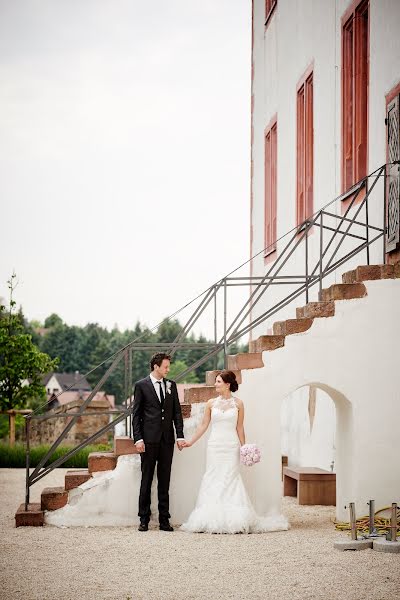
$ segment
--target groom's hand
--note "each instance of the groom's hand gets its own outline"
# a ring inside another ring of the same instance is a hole
[[[184,440],[178,440],[177,442],[177,446],[179,450],[182,450],[186,445],[186,441]]]
[[[141,453],[145,452],[145,445],[143,441],[139,442],[138,441],[135,445],[138,452]]]

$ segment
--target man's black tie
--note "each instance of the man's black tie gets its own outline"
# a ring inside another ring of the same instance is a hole
[[[156,382],[160,385],[160,395],[161,407],[162,405],[163,407],[165,398],[163,390],[162,381],[160,381]]]

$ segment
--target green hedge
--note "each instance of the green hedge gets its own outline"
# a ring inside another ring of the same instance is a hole
[[[26,463],[25,444],[17,443],[12,447],[5,443],[0,442],[0,468],[25,468]],[[88,456],[90,452],[112,451],[112,447],[106,444],[98,444],[96,445],[90,445],[77,452],[75,455],[60,465],[60,468],[87,468],[88,464]],[[36,467],[40,460],[47,452],[51,446],[49,445],[33,446],[30,451],[30,467]],[[59,446],[50,459],[50,464],[71,450],[71,446]]]

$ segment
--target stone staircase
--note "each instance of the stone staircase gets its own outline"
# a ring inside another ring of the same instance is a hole
[[[133,440],[128,436],[116,436],[114,439],[114,450],[111,452],[94,452],[89,454],[88,461],[88,469],[71,470],[66,472],[64,486],[56,487],[48,487],[42,490],[40,503],[30,503],[28,506],[28,511],[25,511],[25,503],[21,504],[15,516],[16,526],[44,526],[44,511],[56,510],[63,507],[68,503],[69,491],[77,487],[87,481],[97,472],[106,471],[115,469],[117,464],[117,460],[120,455],[133,454],[137,453]]]
[[[283,347],[287,336],[305,332],[311,328],[315,319],[335,317],[335,301],[348,300],[362,298],[368,294],[363,281],[400,278],[400,262],[389,265],[362,265],[353,270],[346,272],[342,275],[342,282],[321,290],[318,302],[311,302],[296,309],[296,318],[275,322],[273,326],[273,335],[262,335],[249,343],[249,352],[228,356],[227,368],[234,371],[240,384],[242,370],[261,368],[264,366],[262,352],[270,352]],[[204,387],[189,388],[185,390],[185,402],[187,414],[190,414],[190,405],[197,402],[205,402],[216,396],[214,385],[215,378],[220,371],[208,371],[206,377],[206,381]]]
[[[241,370],[263,368],[263,352],[270,352],[283,347],[287,336],[306,332],[311,328],[315,319],[335,317],[335,301],[356,299],[365,297],[368,293],[363,281],[400,278],[400,262],[390,265],[370,265],[360,266],[342,275],[342,283],[333,285],[321,291],[318,302],[311,302],[296,309],[296,318],[275,322],[273,326],[273,334],[260,336],[249,343],[249,352],[228,356],[227,368],[235,372],[239,385],[241,382]],[[40,526],[44,524],[44,510],[57,510],[68,503],[68,492],[90,479],[97,472],[111,470],[116,467],[118,456],[137,453],[132,439],[127,436],[114,437],[114,451],[110,452],[90,453],[88,460],[88,470],[71,470],[66,473],[64,487],[45,488],[41,495],[41,503],[30,503],[27,512],[23,503],[15,514],[16,526]],[[184,402],[181,406],[184,419],[190,418],[192,404],[203,403],[217,396],[214,384],[220,370],[207,371],[204,385],[185,389]]]

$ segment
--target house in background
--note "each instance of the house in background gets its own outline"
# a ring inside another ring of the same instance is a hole
[[[91,392],[92,388],[85,377],[78,371],[72,373],[58,373],[54,372],[48,374],[43,378],[42,382],[46,389],[49,410],[74,402],[86,400]],[[99,401],[106,402],[110,408],[115,408],[115,396],[102,391],[98,391],[95,395],[91,402]]]
[[[76,370],[74,373],[58,373],[54,372],[48,374],[43,378],[42,383],[46,388],[46,392],[48,396],[62,392],[68,389],[71,391],[91,391],[92,389],[86,378]]]
[[[264,250],[251,261],[251,276],[264,277],[279,261],[288,239],[287,232],[301,232],[305,221],[335,198],[328,210],[336,216],[343,215],[357,191],[358,197],[347,218],[352,219],[373,178],[358,187],[358,182],[383,165],[400,159],[399,110],[400,78],[400,1],[394,0],[253,0],[252,11],[251,177],[251,257]],[[320,389],[304,386],[285,398],[282,407],[282,452],[289,456],[289,464],[335,469],[335,407],[330,397]],[[390,165],[386,183],[381,177],[368,201],[369,223],[378,227],[387,226],[385,246],[381,243],[370,246],[370,264],[392,263],[400,259],[400,184],[399,165]],[[251,331],[252,339],[271,333],[273,322],[295,317],[295,308],[307,304],[303,296],[283,308]],[[281,299],[283,286],[272,286],[252,311],[251,318],[256,319]],[[324,281],[324,287],[341,280],[342,273],[368,261],[364,251],[333,271]],[[307,234],[307,251],[310,264],[318,260],[320,249],[320,230],[314,225]],[[305,255],[297,250],[288,260],[280,274],[304,273]],[[310,290],[310,301],[318,301],[318,285]]]

